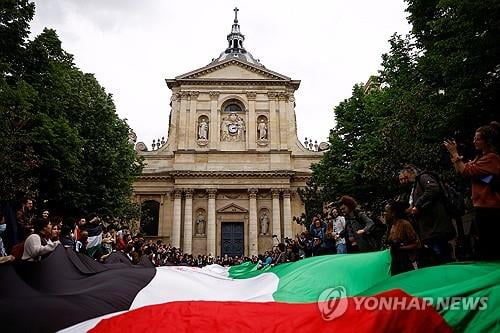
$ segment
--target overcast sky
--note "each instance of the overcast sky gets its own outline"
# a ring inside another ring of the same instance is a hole
[[[388,39],[394,33],[406,34],[410,28],[406,20],[405,3],[401,0],[298,1],[230,0],[197,1],[137,0],[40,0],[36,2],[36,13],[31,29],[32,35],[39,34],[45,26],[56,30],[66,51],[74,55],[76,65],[85,72],[94,73],[99,82],[113,95],[119,117],[125,118],[137,134],[139,141],[144,141],[149,147],[152,139],[167,135],[170,93],[164,80],[203,67],[227,47],[226,36],[230,31],[234,15],[233,7],[239,7],[238,19],[245,38],[244,47],[269,69],[301,81],[300,89],[295,93],[298,133],[300,141],[307,137],[322,141],[326,140],[330,129],[334,126],[333,107],[349,96],[354,83],[364,82],[380,68],[381,55],[389,49]]]

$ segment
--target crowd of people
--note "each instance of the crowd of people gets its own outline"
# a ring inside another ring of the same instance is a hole
[[[398,175],[404,194],[393,200],[388,201],[380,217],[364,212],[353,197],[345,195],[336,202],[325,204],[323,213],[313,217],[309,229],[296,236],[296,240],[287,240],[287,249],[272,253],[267,253],[260,267],[287,261],[293,261],[304,257],[335,253],[340,254],[372,251],[387,248],[391,250],[392,258],[392,273],[396,274],[426,266],[447,263],[456,259],[457,231],[461,229],[464,201],[463,197],[454,197],[454,190],[434,172],[421,170],[414,165],[406,164],[400,171]],[[474,255],[468,259],[493,260],[500,260],[500,250],[495,241],[500,229],[500,124],[496,121],[477,129],[473,142],[478,154],[473,160],[466,163],[458,151],[456,142],[452,140],[445,140],[444,145],[450,155],[450,160],[458,174],[471,182],[471,199],[474,210],[474,215],[472,232],[475,243]]]
[[[200,267],[212,264],[228,266],[249,262],[257,264],[259,269],[318,255],[366,252],[389,248],[393,257],[392,270],[395,274],[425,266],[446,263],[453,260],[452,242],[457,236],[456,226],[461,217],[452,206],[457,203],[452,201],[446,185],[436,173],[419,170],[415,165],[405,165],[399,173],[399,181],[406,193],[395,200],[388,202],[379,218],[362,210],[353,197],[345,195],[335,202],[325,204],[323,212],[313,217],[309,227],[293,239],[286,238],[282,240],[273,235],[273,247],[261,255],[252,257],[203,255],[193,256],[160,240],[146,239],[139,234],[131,232],[127,224],[120,221],[104,222],[95,214],[69,221],[51,217],[49,210],[43,210],[37,214],[31,198],[25,199],[15,217],[15,223],[8,227],[5,216],[0,211],[0,263],[16,260],[37,261],[60,245],[103,262],[114,252],[122,252],[134,265],[145,261],[155,266],[176,265]],[[499,155],[500,123],[493,122],[478,129],[473,141],[479,155],[468,163],[460,156],[455,142],[448,140],[444,142],[456,171],[471,182],[473,203],[477,228],[478,259],[500,259],[500,248],[496,244],[496,238],[500,230],[500,159]]]

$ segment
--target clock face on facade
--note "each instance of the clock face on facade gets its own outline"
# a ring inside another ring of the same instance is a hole
[[[238,129],[236,124],[229,124],[228,127],[228,131],[229,133],[234,135],[235,134],[238,132]]]

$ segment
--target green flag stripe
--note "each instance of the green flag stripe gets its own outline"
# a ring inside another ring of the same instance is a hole
[[[443,297],[450,299],[452,297],[469,297],[465,302],[482,297],[488,297],[486,309],[478,309],[472,310],[466,306],[458,306],[454,308],[445,305],[441,309],[437,308],[448,324],[458,331],[473,332],[487,332],[500,331],[500,262],[493,262],[489,263],[457,263],[421,269],[398,275],[380,283],[373,287],[358,294],[359,295],[373,295],[392,289],[400,289],[413,296],[431,298],[436,305],[438,301],[443,301]]]
[[[277,275],[279,279],[278,290],[272,295],[276,301],[299,303],[308,302],[316,302],[320,294],[327,288],[344,287],[346,291],[346,296],[353,296],[390,277],[390,263],[391,259],[389,250],[359,254],[339,255],[330,255],[307,258],[296,262],[283,264],[273,267],[268,267],[262,270],[257,270],[257,265],[248,263],[229,268],[229,276],[233,278],[242,279],[256,276],[265,272]]]

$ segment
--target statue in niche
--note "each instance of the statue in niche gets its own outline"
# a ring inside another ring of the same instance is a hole
[[[199,122],[198,131],[198,139],[201,140],[208,140],[208,124],[205,118],[202,118],[200,124]]]
[[[245,141],[245,132],[246,130],[245,123],[242,117],[233,112],[227,116],[222,119],[221,126],[221,141]]]
[[[263,212],[260,219],[261,231],[260,235],[266,235],[268,234],[269,220],[268,215],[267,217],[267,212]]]
[[[238,116],[237,117],[238,137],[237,141],[244,141],[244,135],[246,128],[245,129],[245,124],[242,118]]]
[[[205,221],[204,214],[201,212],[199,212],[198,215],[196,222],[196,235],[205,235]]]
[[[268,138],[268,130],[267,125],[264,119],[262,118],[258,124],[257,130],[259,135],[259,140],[267,140]]]

